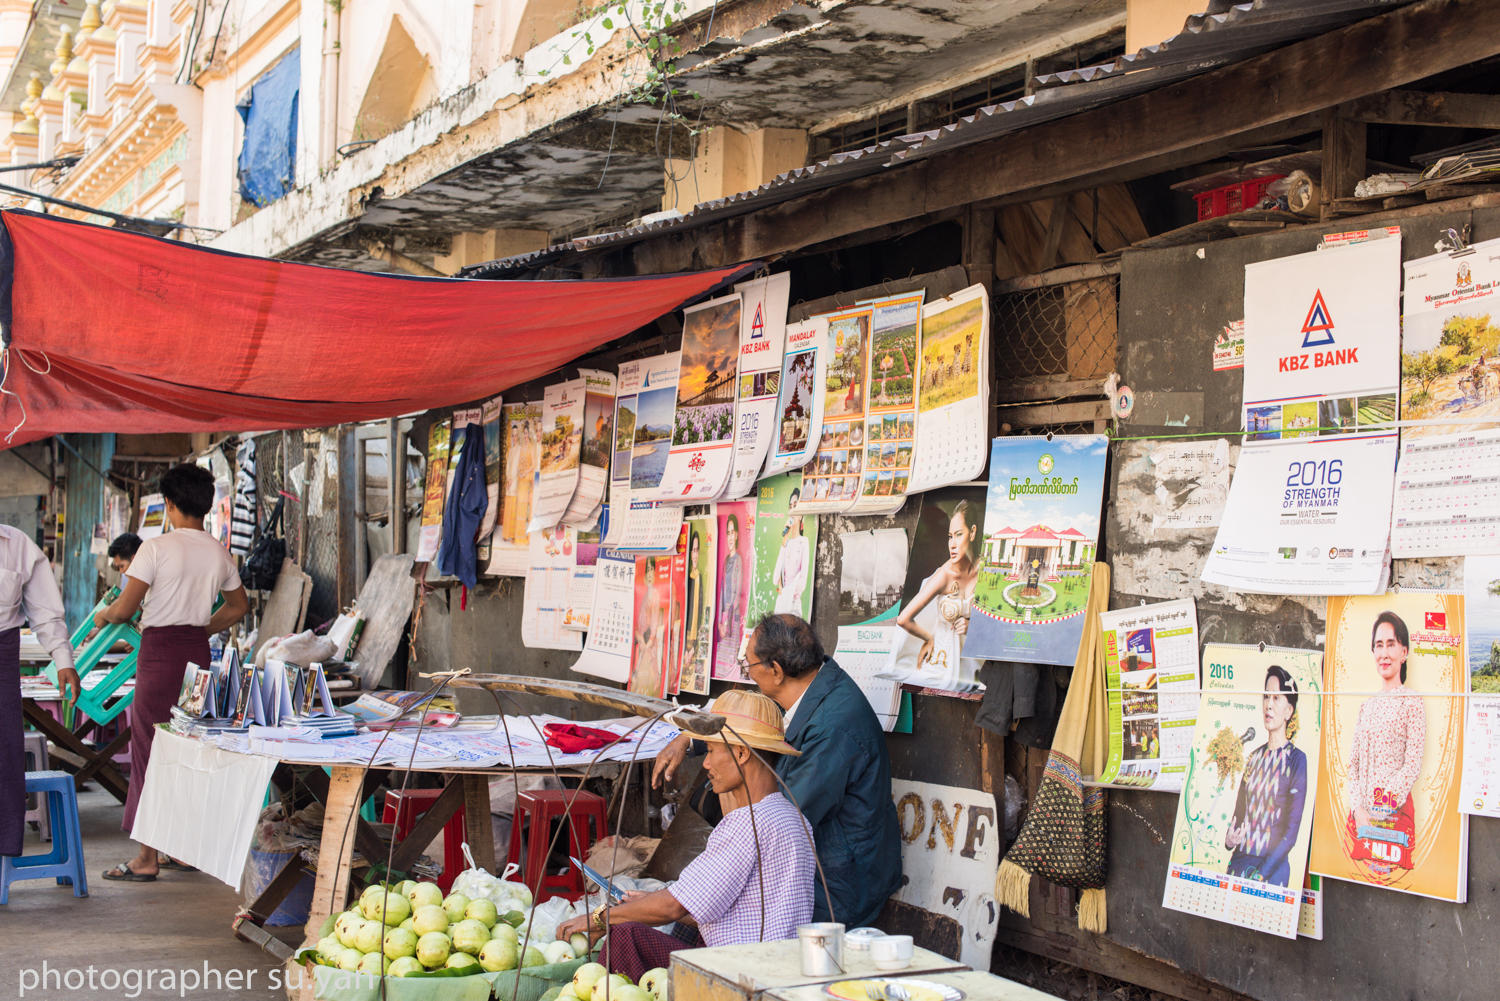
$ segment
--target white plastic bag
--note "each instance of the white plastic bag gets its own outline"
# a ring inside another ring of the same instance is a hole
[[[558,926],[571,918],[583,915],[582,905],[576,905],[562,897],[555,897],[534,907],[529,914],[530,942],[541,949],[556,940],[556,930]],[[517,930],[524,942],[526,924]]]
[[[509,877],[519,870],[520,866],[514,863],[509,863],[504,871],[504,878],[498,878],[476,865],[466,841],[462,847],[468,867],[454,879],[451,892],[460,893],[471,899],[483,899],[495,904],[498,913],[502,916],[511,911],[518,911],[528,915],[532,899],[531,891],[522,883],[510,881]]]

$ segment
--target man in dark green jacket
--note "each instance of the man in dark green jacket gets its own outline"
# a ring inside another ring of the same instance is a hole
[[[901,842],[892,794],[889,755],[881,726],[859,686],[824,651],[810,625],[795,615],[783,614],[762,618],[747,646],[749,676],[765,694],[783,707],[787,741],[803,753],[798,757],[782,757],[775,769],[813,829],[818,858],[828,885],[827,896],[820,881],[815,889],[814,921],[836,920],[851,928],[874,924],[887,900],[901,885]],[[671,777],[688,751],[685,735],[658,758],[653,781]]]

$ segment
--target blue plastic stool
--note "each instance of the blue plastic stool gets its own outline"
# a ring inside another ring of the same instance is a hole
[[[75,897],[88,897],[81,840],[80,825],[72,775],[59,771],[26,772],[25,792],[49,796],[49,810],[52,833],[52,849],[49,853],[16,857],[0,857],[0,905],[8,903],[8,889],[11,881],[55,877],[58,885],[73,885]]]

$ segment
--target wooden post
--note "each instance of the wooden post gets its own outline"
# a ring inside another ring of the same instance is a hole
[[[388,501],[389,505],[391,538],[390,553],[404,554],[406,541],[405,490],[406,451],[407,445],[406,435],[401,429],[400,418],[389,418],[387,427],[388,477]]]
[[[369,556],[367,543],[368,527],[367,477],[368,471],[368,454],[365,441],[358,436],[357,429],[352,435],[354,442],[356,472],[354,494],[354,596],[362,590],[368,573]]]
[[[969,206],[964,217],[964,254],[963,261],[970,282],[984,285],[987,290],[993,291],[996,250],[995,210]]]
[[[356,426],[346,423],[336,428],[336,459],[338,466],[338,493],[336,501],[336,531],[337,545],[336,574],[338,607],[340,611],[351,605],[357,594],[357,527],[359,523],[356,513],[356,473],[355,450],[358,445]]]
[[[325,802],[324,822],[315,887],[306,932],[315,939],[324,922],[330,915],[343,911],[347,902],[351,868],[350,860],[355,840],[355,818],[361,805],[363,770],[357,766],[335,765],[332,770],[327,798]]]
[[[477,866],[498,876],[502,874],[497,870],[493,830],[491,819],[488,776],[484,774],[464,773],[457,780],[463,782],[465,814],[465,837]]]
[[[1367,126],[1364,122],[1345,117],[1343,107],[1332,107],[1323,112],[1322,187],[1322,218],[1326,220],[1332,217],[1334,200],[1354,197],[1356,185],[1365,178],[1367,167]]]

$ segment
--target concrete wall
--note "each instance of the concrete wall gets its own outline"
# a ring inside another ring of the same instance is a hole
[[[1132,53],[1144,47],[1154,45],[1181,32],[1187,17],[1205,11],[1208,6],[1207,0],[1128,0],[1126,10],[1126,52]]]

